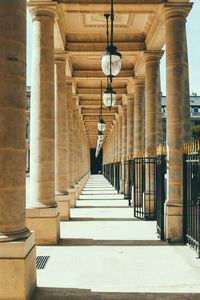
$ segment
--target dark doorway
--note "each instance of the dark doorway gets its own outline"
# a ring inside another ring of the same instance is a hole
[[[101,149],[97,158],[95,157],[96,149],[90,149],[90,160],[91,170],[91,174],[97,174],[102,173],[102,153],[103,153],[102,149]]]

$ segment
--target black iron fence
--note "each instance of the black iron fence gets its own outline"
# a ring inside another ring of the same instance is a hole
[[[188,244],[198,252],[198,256],[200,259],[200,151],[196,152],[192,152],[184,155],[183,172],[183,177],[184,211],[183,223],[184,233],[184,240],[186,244]]]
[[[151,157],[135,158],[133,167],[134,171],[133,182],[134,198],[134,216],[146,220],[157,220],[157,232],[160,238],[160,239],[164,240],[164,204],[166,196],[165,185],[166,162],[165,155],[161,155],[156,157]]]
[[[120,188],[120,163],[118,162],[116,162],[114,167],[115,169],[115,188],[118,192],[119,194]]]
[[[165,155],[161,155],[157,157],[156,170],[156,209],[157,229],[157,233],[161,240],[164,240],[164,205],[166,198],[165,178],[166,170],[166,159]]]
[[[109,182],[111,184],[114,186],[115,178],[115,165],[114,163],[110,163],[108,164],[104,164],[103,167],[103,174],[105,177]]]
[[[134,183],[134,175],[135,177],[134,168],[134,160],[129,160],[124,162],[124,198],[129,200],[129,206],[131,206],[132,194],[132,190]]]
[[[129,200],[129,205],[131,205],[131,200],[133,200],[134,217],[140,218],[146,220],[157,220],[157,232],[160,238],[164,240],[164,204],[166,195],[165,186],[165,178],[166,168],[165,155],[154,157],[147,157],[137,158],[130,160],[124,162],[124,198]],[[104,175],[111,184],[115,187],[118,192],[120,191],[120,180],[122,176],[122,166],[121,162],[113,164],[115,163],[108,164],[103,166]]]

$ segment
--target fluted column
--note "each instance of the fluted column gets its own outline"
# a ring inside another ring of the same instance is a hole
[[[186,18],[192,6],[192,3],[178,4],[179,5],[167,4],[164,5],[165,22],[166,30],[166,41],[167,93],[166,105],[167,111],[167,146],[168,150],[167,171],[167,199],[165,211],[166,211],[166,238],[171,242],[181,242],[183,238],[183,157],[182,159],[184,141],[188,139],[187,127],[188,121],[187,117],[189,113],[188,71],[187,51],[186,32]]]
[[[0,97],[0,176],[0,270],[0,299],[16,299],[16,286],[18,299],[27,299],[31,294],[36,284],[36,270],[35,263],[36,257],[34,241],[34,234],[29,231],[26,226],[25,211],[25,200],[26,194],[25,189],[26,177],[26,150],[25,146],[26,128],[26,100],[25,96],[26,84],[26,1],[12,1],[2,0],[0,3],[0,10],[1,14],[0,23],[0,39],[1,43],[0,58],[1,65],[0,72],[0,84],[1,88]]]
[[[126,161],[127,157],[127,105],[122,105],[122,162],[121,166],[122,168],[121,172],[122,176],[120,186],[121,193],[124,193],[124,161]]]
[[[66,80],[65,76],[66,62],[66,58],[65,53],[57,53],[55,56],[55,187],[56,201],[59,207],[60,213],[60,219],[64,221],[69,219],[69,195],[67,195],[67,147],[66,124]]]
[[[27,226],[35,231],[37,244],[57,244],[60,233],[60,216],[55,197],[55,129],[54,131],[55,121],[54,82],[54,22],[56,11],[52,8],[37,7],[29,9],[32,15],[33,27],[33,43],[32,66],[32,77],[31,110],[30,159],[30,207],[27,211]]]

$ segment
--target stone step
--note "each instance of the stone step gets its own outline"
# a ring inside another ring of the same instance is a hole
[[[115,207],[129,207],[128,205],[128,201],[126,200],[94,200],[77,200],[76,203],[76,207],[85,207],[83,206],[92,207],[101,207],[105,206],[106,207],[110,207],[110,206],[114,208]]]
[[[83,199],[86,200],[92,199],[93,200],[107,200],[105,199],[111,200],[115,200],[119,199],[122,200],[124,199],[124,195],[119,194],[111,195],[108,194],[104,195],[100,194],[102,195],[93,195],[89,194],[87,195],[81,195],[79,196],[79,200]]]

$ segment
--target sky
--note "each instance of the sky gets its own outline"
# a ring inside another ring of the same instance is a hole
[[[189,70],[190,94],[197,93],[197,95],[200,95],[200,31],[199,33],[200,27],[200,0],[194,0],[194,5],[187,19],[187,38],[188,48]],[[31,65],[32,43],[32,23],[31,18],[29,13],[27,13],[27,85],[31,86]],[[161,60],[160,71],[161,69],[161,90],[164,96],[166,94],[166,70],[165,65],[166,63],[165,54]]]

